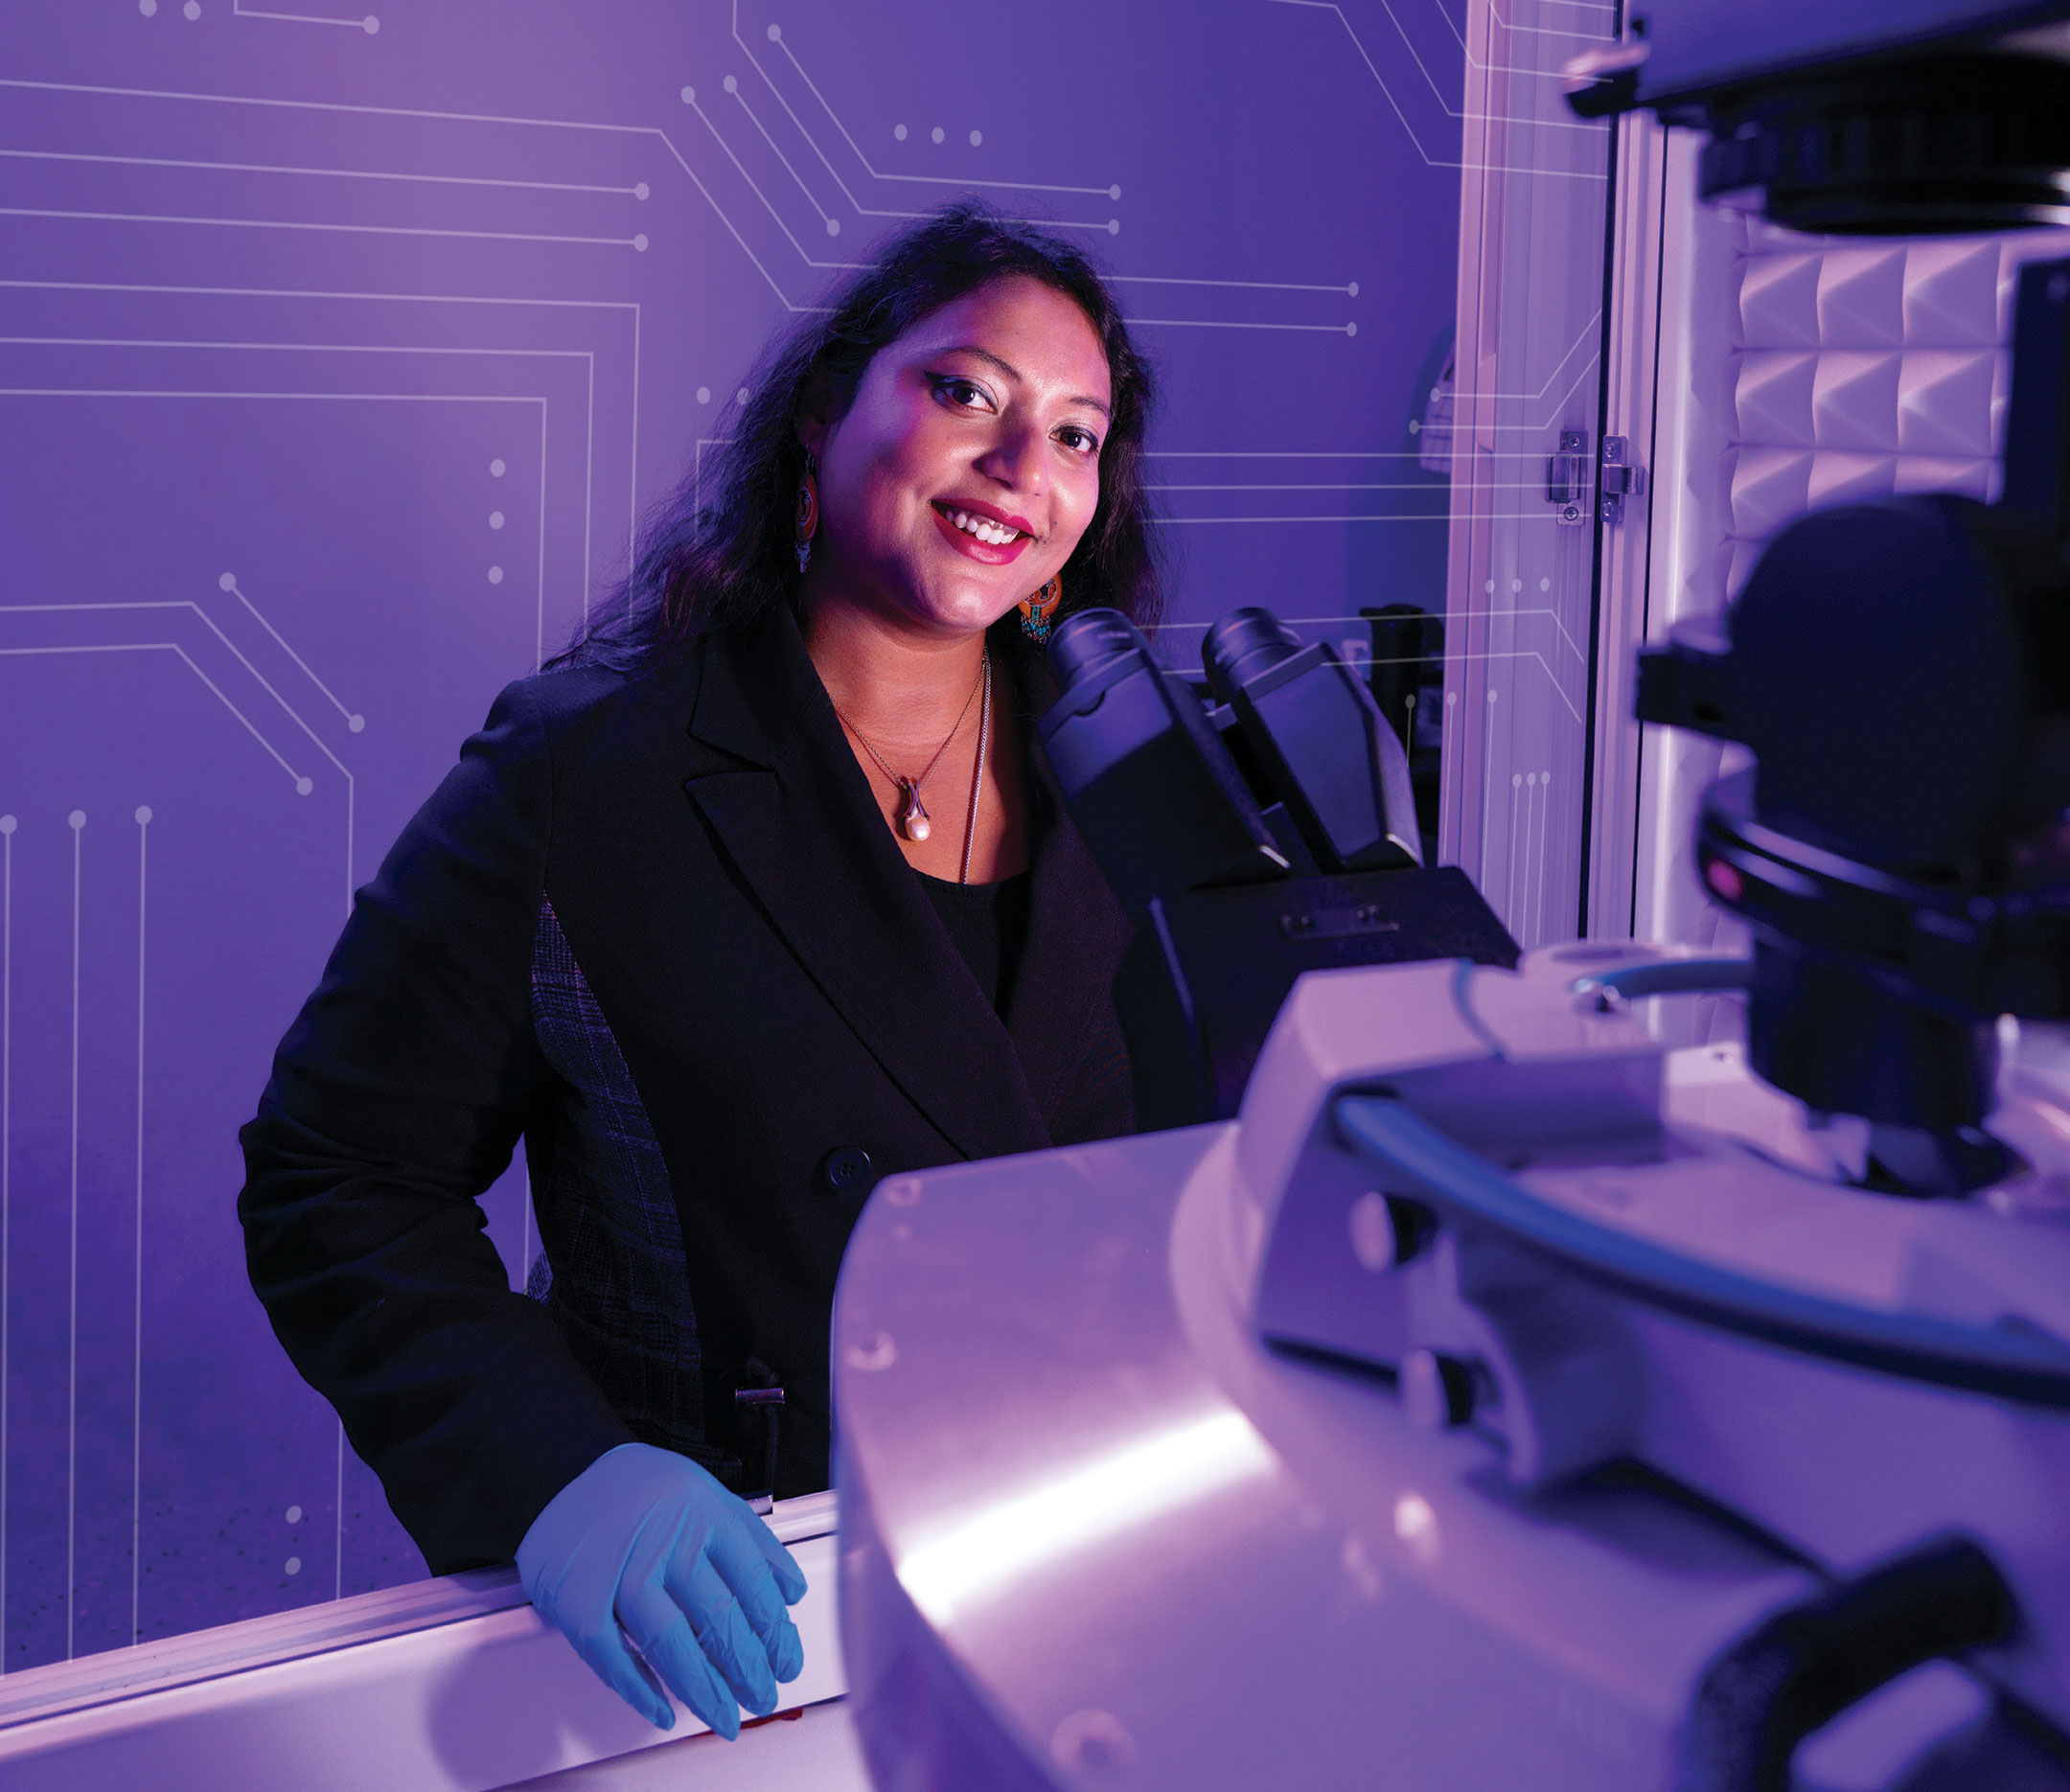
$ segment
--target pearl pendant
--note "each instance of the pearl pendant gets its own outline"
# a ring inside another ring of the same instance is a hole
[[[908,838],[917,842],[927,840],[932,831],[931,819],[921,800],[916,787],[911,781],[902,781],[903,797],[899,814],[900,826]]]

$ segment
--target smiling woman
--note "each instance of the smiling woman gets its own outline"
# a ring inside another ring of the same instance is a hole
[[[686,485],[656,519],[638,564],[551,670],[509,688],[357,902],[321,984],[284,1041],[246,1147],[242,1215],[252,1280],[297,1367],[332,1403],[436,1573],[515,1558],[534,1602],[629,1702],[666,1728],[672,1695],[728,1735],[799,1669],[796,1569],[746,1501],[827,1485],[829,1307],[843,1247],[874,1182],[889,1173],[1103,1137],[1131,1127],[1130,1078],[1110,991],[1129,930],[1061,804],[1031,725],[1050,692],[1038,645],[1060,613],[1102,604],[1152,622],[1159,595],[1138,471],[1152,386],[1114,302],[1084,257],[1063,241],[962,203],[910,227],[765,357],[715,478]],[[515,1294],[476,1203],[522,1138],[544,1252]]]

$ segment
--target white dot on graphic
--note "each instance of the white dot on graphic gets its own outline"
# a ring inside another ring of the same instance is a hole
[[[86,816],[83,811],[75,810],[68,816],[68,823],[75,832],[82,829],[86,822]]]
[[[506,462],[500,458],[494,458],[490,465],[490,470],[492,476],[499,478],[503,476],[506,471]]]
[[[709,386],[700,386],[696,392],[696,401],[701,404],[705,404],[710,402],[711,394]]]
[[[648,183],[642,181],[637,183],[632,191],[636,200],[645,201],[650,197],[651,189]]]
[[[303,1516],[303,1508],[297,1505],[288,1507],[285,1516],[286,1522],[291,1525],[300,1522]]]
[[[1511,589],[1513,593],[1522,591],[1523,587],[1523,583],[1522,579],[1512,579],[1511,586]]]
[[[139,0],[139,11],[143,16],[148,17],[154,16],[157,10],[157,0]]]
[[[974,128],[969,134],[969,141],[972,147],[980,147],[983,140],[981,131]]]
[[[1349,337],[1355,337],[1357,333],[1357,326],[1355,321],[1346,324],[1346,334]]]
[[[828,218],[826,222],[826,232],[830,237],[839,236],[840,229],[840,225],[838,219]]]
[[[729,94],[737,93],[738,85],[737,79],[731,75],[727,75],[723,81],[723,89]]]
[[[234,573],[226,572],[218,578],[218,586],[221,590],[228,592],[236,589],[236,579]]]
[[[696,97],[694,86],[686,85],[680,89],[680,101],[686,104],[694,104]]]
[[[1484,590],[1486,594],[1492,595],[1495,590],[1495,585],[1492,579],[1485,582],[1484,586]]]
[[[1117,235],[1120,228],[1120,221],[1116,218],[1109,218],[1107,225],[1107,229],[1110,236]]]
[[[1527,775],[1526,783],[1528,788],[1535,787],[1539,781],[1539,775],[1536,771]]]
[[[1412,419],[1408,426],[1411,433],[1419,433],[1422,425],[1419,420]]]
[[[291,1576],[299,1574],[302,1567],[301,1558],[290,1556],[285,1563],[285,1573]]]
[[[494,530],[499,530],[505,526],[505,515],[501,511],[491,512],[489,518],[489,526]]]
[[[743,386],[737,390],[736,399],[739,403],[745,404],[748,402],[750,394],[747,387]]]
[[[1455,691],[1446,692],[1445,701],[1447,707],[1456,705],[1459,694]]]
[[[908,136],[908,127],[903,124],[899,124],[894,126],[893,134],[896,141],[904,142]]]
[[[197,20],[200,15],[201,10],[197,0],[187,0],[183,10],[184,16],[190,21]]]
[[[493,585],[499,585],[504,579],[504,569],[499,565],[492,565],[488,570],[488,580]]]
[[[1118,184],[1109,186],[1109,196],[1111,200],[1118,201],[1121,196],[1121,188]]]
[[[1549,577],[1541,577],[1538,589],[1542,592],[1549,591],[1550,587],[1551,582]]]
[[[0,836],[12,836],[15,831],[18,824],[15,816],[12,815],[0,815]]]
[[[313,791],[313,780],[305,775],[298,777],[296,784],[297,793],[306,796]]]
[[[649,239],[645,233],[638,233],[632,241],[632,244],[636,252],[645,252],[649,245]]]
[[[364,730],[365,719],[361,714],[354,714],[349,716],[347,720],[349,730],[356,734]]]
[[[1486,692],[1485,700],[1487,703],[1492,704],[1497,703],[1499,693],[1493,690]]]
[[[1355,281],[1348,284],[1346,289],[1347,295],[1354,298],[1359,295],[1359,284]]]
[[[1512,789],[1519,787],[1523,782],[1521,774],[1512,773]]]
[[[380,22],[377,16],[369,15],[363,20],[363,28],[367,34],[371,35],[379,34]]]
[[[942,126],[934,126],[932,132],[932,140],[938,145],[945,141],[945,132]]]
[[[772,23],[767,29],[767,35],[770,42],[781,42],[781,29],[779,25]]]
[[[148,825],[153,817],[153,812],[149,805],[141,805],[134,811],[134,818],[139,825]]]

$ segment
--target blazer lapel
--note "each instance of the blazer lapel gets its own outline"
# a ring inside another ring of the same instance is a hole
[[[1030,926],[1005,1019],[1023,1068],[1044,1116],[1053,1115],[1073,1080],[1095,1022],[1112,1000],[1114,981],[1132,935],[1132,926],[1070,816],[1051,770],[1038,744],[1031,750],[1034,788],[1045,809],[1030,892]]]
[[[689,733],[727,757],[686,780],[685,788],[796,958],[889,1076],[962,1156],[975,1159],[1046,1148],[1047,1129],[1009,1035],[978,987],[892,838],[787,611],[746,632],[710,635]]]

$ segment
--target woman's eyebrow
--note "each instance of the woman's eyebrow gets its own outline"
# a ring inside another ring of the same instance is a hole
[[[1014,366],[993,352],[974,344],[954,345],[943,353],[965,354],[978,357],[998,369],[1010,379],[1024,383],[1024,377]],[[1111,410],[1106,403],[1087,395],[1073,395],[1067,402],[1084,405],[1096,410],[1111,421]]]

